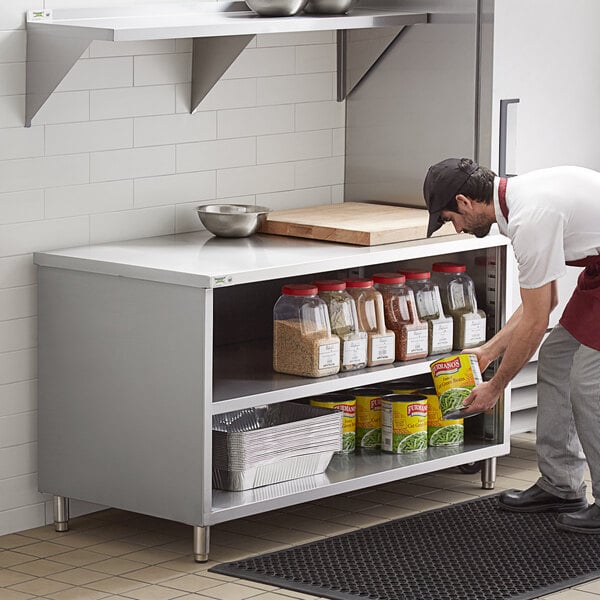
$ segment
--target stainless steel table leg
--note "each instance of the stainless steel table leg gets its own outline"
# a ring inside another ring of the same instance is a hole
[[[487,489],[489,490],[494,489],[495,485],[496,475],[496,457],[492,457],[484,460],[482,466],[481,473],[482,489]]]
[[[53,496],[54,522],[55,531],[60,532],[68,531],[69,527],[69,499],[61,496]]]
[[[193,526],[194,534],[194,547],[193,551],[194,555],[194,561],[202,563],[208,561],[209,546],[210,538],[210,530],[209,526]]]

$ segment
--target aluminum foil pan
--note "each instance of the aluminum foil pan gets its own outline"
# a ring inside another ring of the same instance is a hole
[[[341,412],[302,404],[286,403],[241,410],[213,417],[213,467],[233,471],[244,470],[303,455],[329,451],[338,451],[341,447]]]
[[[259,466],[243,470],[227,470],[213,467],[213,486],[218,489],[230,491],[241,491],[304,477],[315,475],[325,471],[333,455],[333,451],[327,451],[289,458],[266,465]]]
[[[318,423],[336,420],[338,411],[333,411],[329,409],[288,402],[260,407],[249,408],[213,416],[213,430],[230,433],[242,433],[272,428],[277,431],[295,430],[299,427],[313,428]]]
[[[311,444],[306,444],[300,448],[282,448],[255,455],[248,457],[246,456],[228,455],[221,452],[213,454],[213,466],[216,468],[222,468],[228,470],[243,470],[254,467],[269,464],[291,458],[304,455],[328,451],[336,452],[342,450],[342,438],[338,435],[334,439],[328,440],[321,440],[317,443]]]

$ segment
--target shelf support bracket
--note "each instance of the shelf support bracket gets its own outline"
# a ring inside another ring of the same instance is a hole
[[[33,119],[52,93],[75,64],[94,39],[111,39],[109,34],[101,37],[97,30],[81,31],[76,36],[68,37],[54,33],[29,25],[27,35],[26,92],[26,105],[25,126],[30,127]]]
[[[337,31],[337,102],[345,100],[408,26],[370,29],[342,30]]]
[[[195,113],[201,102],[225,72],[255,36],[254,34],[244,35],[198,38],[193,39],[192,67],[191,102],[191,113]]]

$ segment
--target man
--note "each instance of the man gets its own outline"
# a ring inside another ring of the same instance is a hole
[[[501,330],[481,347],[468,351],[476,354],[482,371],[496,358],[503,356],[499,369],[490,380],[477,386],[464,402],[467,412],[486,410],[494,406],[503,390],[533,355],[547,329],[550,313],[557,303],[556,280],[566,272],[565,264],[584,267],[575,290],[560,320],[540,349],[538,364],[537,456],[541,476],[533,487],[522,491],[511,490],[500,494],[499,503],[503,509],[520,512],[558,512],[557,526],[566,531],[600,534],[600,173],[579,167],[559,167],[540,170],[508,179],[499,178],[491,171],[467,159],[448,159],[430,167],[424,183],[424,195],[430,215],[428,237],[445,222],[451,221],[457,231],[484,237],[495,222],[502,234],[510,238],[518,264],[522,304]],[[584,480],[586,458],[590,468],[595,504],[587,505]]]

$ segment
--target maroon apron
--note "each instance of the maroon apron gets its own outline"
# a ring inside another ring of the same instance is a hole
[[[559,322],[577,341],[584,345],[600,351],[600,254],[573,261],[566,261],[567,266],[585,267],[579,276],[577,285],[567,305]],[[506,203],[506,196],[507,178],[500,178],[498,193],[499,203],[502,214],[507,221],[509,212]]]

